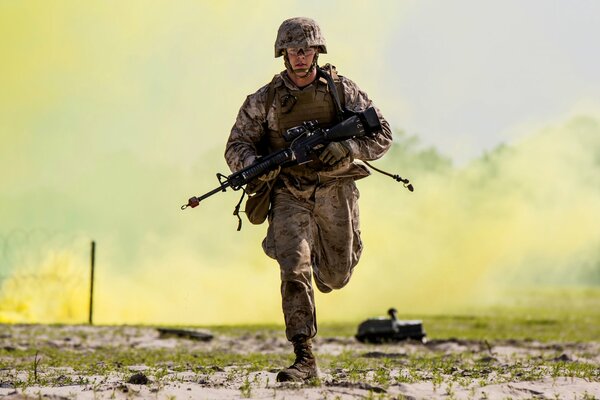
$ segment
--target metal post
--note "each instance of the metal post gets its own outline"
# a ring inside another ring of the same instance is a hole
[[[93,298],[94,280],[95,258],[95,241],[91,241],[91,269],[90,286],[90,290],[89,313],[89,324],[92,325],[93,323]]]

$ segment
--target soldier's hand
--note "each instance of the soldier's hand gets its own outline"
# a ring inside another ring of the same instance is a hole
[[[258,179],[261,181],[265,182],[270,181],[276,178],[281,170],[281,166],[278,166],[277,169],[272,170],[265,174],[261,175]]]
[[[349,155],[350,151],[343,143],[339,142],[330,142],[327,146],[318,157],[324,163],[329,165],[333,165]]]

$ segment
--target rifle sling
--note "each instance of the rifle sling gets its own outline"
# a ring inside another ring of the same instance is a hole
[[[337,88],[333,79],[332,76],[323,69],[319,67],[317,69],[318,75],[319,75],[326,79],[330,92],[335,104],[336,108],[336,114],[339,122],[344,120],[345,111],[341,104]]]

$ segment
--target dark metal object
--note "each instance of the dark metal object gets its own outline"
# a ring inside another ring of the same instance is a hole
[[[397,310],[391,307],[388,311],[389,319],[382,317],[369,319],[363,322],[359,325],[357,334],[355,336],[358,341],[366,343],[375,343],[396,342],[410,339],[425,342],[426,335],[422,325],[422,321],[418,320],[397,320]]]
[[[409,179],[402,178],[402,177],[396,174],[392,174],[382,170],[374,166],[368,162],[363,160],[364,163],[369,167],[373,169],[378,172],[390,177],[399,182],[403,183],[405,188],[406,188],[411,192],[415,191],[413,186],[410,182]]]
[[[89,312],[89,319],[88,321],[91,326],[93,323],[93,301],[94,283],[95,261],[95,253],[96,245],[95,241],[91,241],[91,268],[90,285],[90,289]]]
[[[312,161],[311,154],[322,148],[330,142],[341,141],[352,138],[375,135],[381,131],[381,125],[375,109],[371,107],[346,119],[329,129],[318,128],[317,121],[307,121],[301,126],[292,128],[286,132],[287,138],[291,142],[288,148],[277,151],[259,159],[253,164],[239,171],[228,176],[217,174],[220,185],[207,193],[200,196],[191,197],[186,204],[182,205],[180,209],[193,208],[199,205],[201,201],[219,192],[224,191],[228,188],[239,191],[243,186],[264,174],[281,166],[282,168],[290,166],[303,164]]]
[[[195,330],[178,329],[166,328],[157,328],[161,338],[165,338],[174,337],[184,338],[201,341],[211,341],[214,337],[212,334]]]

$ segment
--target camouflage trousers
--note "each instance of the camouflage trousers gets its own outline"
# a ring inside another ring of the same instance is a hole
[[[287,187],[277,187],[274,191],[267,235],[263,243],[264,253],[278,261],[280,267],[282,304],[288,341],[298,334],[314,337],[317,332],[317,325],[313,287],[311,279],[314,273],[320,282],[331,289],[340,289],[348,283],[362,252],[362,242],[360,238],[358,200],[359,194],[353,179],[344,178],[321,185],[312,185],[292,194]]]

